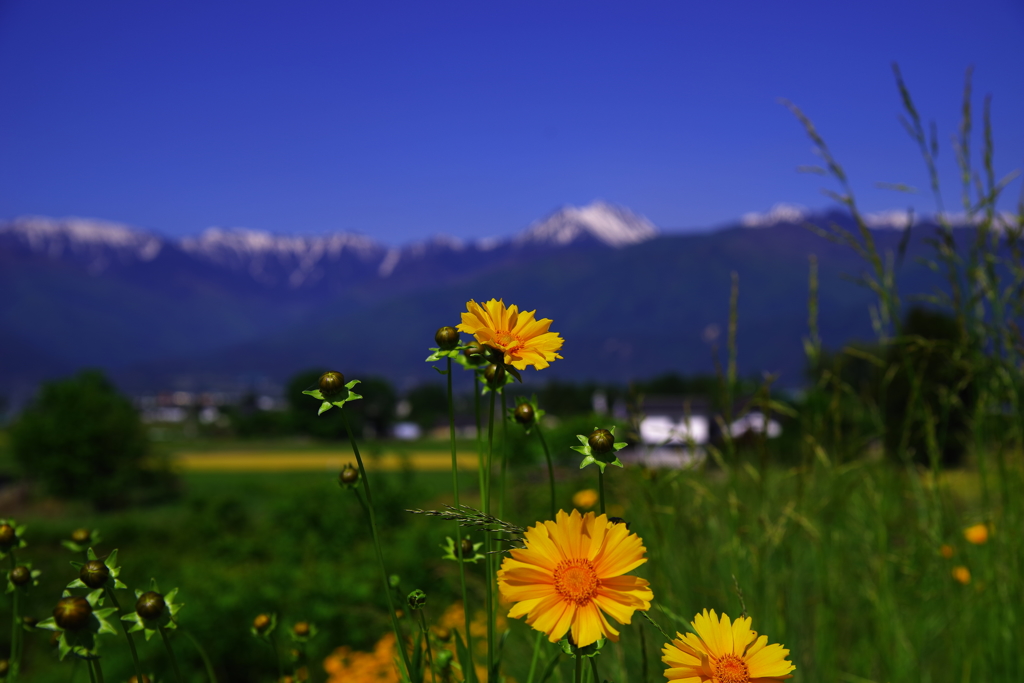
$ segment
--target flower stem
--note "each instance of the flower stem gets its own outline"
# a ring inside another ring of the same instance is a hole
[[[94,667],[95,671],[96,679],[97,683],[104,683],[104,678],[99,658],[90,660]]]
[[[22,633],[19,611],[19,591],[16,587],[12,594],[12,627],[10,651],[11,657],[9,672],[7,679],[8,683],[14,683],[17,679],[20,668]],[[11,570],[15,569],[17,565],[14,549],[11,549],[9,554]]]
[[[421,609],[419,612],[420,629],[423,637],[426,650],[427,665],[431,673],[431,680],[436,683],[436,675],[434,670],[432,652],[430,641],[423,610]]]
[[[451,357],[447,357],[447,387],[449,412],[453,494],[455,507],[459,509],[460,505],[454,412],[453,393],[452,364]],[[458,560],[465,626],[465,634],[467,650],[471,658],[474,651],[472,646],[471,621],[465,571],[465,565],[462,547],[462,532],[457,520],[455,524],[456,530],[455,543]],[[475,669],[471,665],[466,675],[467,681],[472,681],[475,676]]]
[[[641,675],[641,683],[647,683],[648,677],[648,659],[645,634],[644,631],[643,624],[638,624],[639,635],[640,639],[641,661],[642,662]]]
[[[178,683],[184,683],[180,672],[179,667],[168,637],[165,628],[161,626],[158,629],[169,656],[176,679]]]
[[[493,595],[494,559],[492,552],[492,539],[490,534],[485,534],[486,564],[486,573],[485,592],[487,627],[487,673],[489,683],[495,680],[493,668],[494,664],[496,623],[494,617]],[[493,444],[495,393],[492,389],[489,400],[487,461],[485,471],[486,478],[483,498],[485,514],[491,515],[490,484],[493,459]]]
[[[536,635],[533,650],[527,683],[533,683],[541,644],[541,640],[544,634],[543,632],[538,631]]]
[[[274,653],[278,674],[278,680],[283,679],[283,672],[280,655],[275,636],[271,633],[268,638]]]
[[[589,659],[594,683],[600,683],[600,680],[596,664],[596,657],[591,656]]]
[[[555,484],[551,454],[545,439],[544,438],[538,421],[535,425],[538,437],[542,444],[547,463],[550,493],[550,519],[555,521],[556,515],[556,501]]]
[[[574,683],[582,683],[582,677],[583,667],[582,663],[583,657],[577,654],[575,658],[575,666]]]
[[[501,465],[499,487],[499,510],[498,517],[504,520],[505,507],[507,466],[508,464],[507,431],[506,406],[507,402],[504,390],[501,390],[501,410],[499,414],[501,415]]]
[[[87,668],[88,670],[91,683],[96,683],[95,670],[92,663],[92,660],[86,660],[87,664]],[[77,659],[76,662],[77,665]]]
[[[379,535],[377,528],[372,497],[365,469],[352,431],[344,409],[340,409],[342,417],[358,466],[365,496],[370,524],[383,584],[384,591],[396,639],[396,646],[401,654],[405,670],[405,675],[411,679],[411,668],[392,600],[388,575],[385,567]]]
[[[604,477],[604,473],[602,469],[598,467],[599,490],[600,512],[602,515],[605,514],[605,498]]]
[[[122,628],[126,636],[135,668],[137,677],[139,681],[143,681],[143,674],[138,657],[137,651],[132,634],[129,632],[127,622],[121,621]],[[104,586],[104,592],[118,612],[122,612],[113,590]]]
[[[193,644],[199,653],[204,663],[210,683],[217,683],[217,679],[211,662],[208,655],[197,639],[192,634],[190,631],[180,626],[178,627]]]

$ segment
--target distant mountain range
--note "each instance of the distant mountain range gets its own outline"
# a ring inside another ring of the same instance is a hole
[[[285,236],[249,230],[212,228],[195,237],[173,240],[124,225],[86,219],[19,218],[0,223],[0,393],[23,398],[42,380],[88,366],[105,368],[124,388],[136,392],[175,388],[228,389],[259,381],[282,382],[295,372],[312,367],[337,367],[350,376],[381,374],[404,386],[436,379],[422,361],[439,325],[456,324],[467,300],[496,297],[555,320],[552,328],[565,337],[564,358],[541,375],[525,374],[529,382],[554,377],[623,381],[667,371],[688,373],[712,371],[712,345],[724,343],[731,271],[740,277],[739,364],[743,373],[782,372],[781,383],[792,386],[802,383],[802,336],[806,335],[808,255],[817,254],[821,273],[821,329],[827,346],[870,336],[869,291],[841,277],[860,274],[866,267],[850,249],[826,241],[802,227],[807,221],[850,223],[842,213],[815,215],[784,205],[711,232],[661,235],[652,223],[626,209],[599,202],[582,208],[564,207],[511,238],[467,241],[445,236],[392,249],[364,235]],[[933,231],[919,223],[900,271],[901,287],[918,293],[938,285],[935,275],[913,258],[927,250],[920,238]],[[895,250],[908,219],[899,213],[869,217],[881,250]]]

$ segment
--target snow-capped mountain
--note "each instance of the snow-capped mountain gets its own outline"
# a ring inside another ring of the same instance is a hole
[[[85,263],[92,274],[99,274],[112,265],[151,261],[157,257],[165,245],[165,240],[155,235],[123,224],[100,220],[76,218],[55,219],[46,217],[28,216],[0,224],[0,244],[5,244],[10,248],[45,256],[51,260],[70,259]]]
[[[627,209],[600,201],[596,201],[584,207],[563,207],[546,218],[536,222],[513,240],[516,245],[538,245],[561,246],[573,243],[582,238],[589,238],[610,247],[618,248],[643,242],[657,236],[658,232],[654,225],[644,217],[638,216]]]

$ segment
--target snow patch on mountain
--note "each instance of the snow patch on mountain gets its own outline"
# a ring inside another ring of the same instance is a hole
[[[103,220],[72,217],[58,219],[38,216],[24,216],[0,224],[0,237],[9,240],[34,253],[44,254],[53,260],[68,256],[89,260],[89,271],[96,273],[102,272],[115,260],[123,263],[135,261],[152,261],[166,244],[161,238],[123,224]]]
[[[565,206],[541,221],[535,222],[526,230],[514,238],[513,243],[519,246],[532,245],[545,245],[562,246],[570,244],[582,237],[590,237],[608,246],[617,248],[646,241],[656,236],[658,232],[655,226],[644,217],[636,215],[627,209],[600,201],[596,201],[584,207]]]
[[[754,212],[746,213],[741,218],[741,225],[750,228],[770,227],[782,223],[801,223],[811,214],[806,207],[797,204],[777,203],[767,213]]]

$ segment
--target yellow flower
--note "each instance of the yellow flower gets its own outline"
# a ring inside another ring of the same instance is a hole
[[[971,582],[971,575],[969,569],[963,566],[957,566],[952,571],[953,578],[960,583],[965,585]]]
[[[795,666],[785,658],[790,652],[779,644],[767,645],[767,636],[760,636],[750,629],[751,618],[738,618],[733,623],[725,613],[719,618],[714,611],[704,610],[702,614],[697,614],[691,623],[697,635],[677,633],[677,639],[663,648],[663,660],[668,667],[665,673],[667,680],[685,680],[689,683],[769,683],[792,677]]]
[[[585,509],[593,508],[599,500],[599,495],[597,491],[593,489],[584,489],[579,491],[574,495],[572,500],[574,507]]]
[[[552,319],[535,320],[536,311],[520,312],[515,304],[506,309],[502,300],[492,299],[482,306],[471,300],[467,304],[468,311],[462,314],[462,320],[457,329],[461,332],[473,334],[479,343],[493,347],[504,354],[504,363],[522,371],[528,365],[534,365],[537,370],[548,367],[551,361],[563,358],[557,353],[564,341],[559,335],[548,331]]]
[[[976,524],[964,530],[964,536],[967,541],[973,544],[980,545],[986,543],[988,539],[989,533],[987,526],[984,524]]]
[[[949,559],[953,557],[955,551],[954,551],[953,547],[947,544],[943,544],[940,548],[940,553],[944,558]]]
[[[629,624],[635,610],[649,610],[653,594],[646,579],[624,575],[645,562],[643,541],[623,525],[609,522],[607,516],[589,512],[584,515],[573,509],[571,515],[559,510],[554,521],[546,521],[528,529],[524,535],[525,549],[511,549],[511,558],[506,557],[497,575],[500,591],[506,599],[516,602],[508,614],[513,618],[526,617],[526,622],[536,630],[546,633],[551,642],[557,642],[571,630],[573,642],[580,647],[588,646],[603,637],[618,641],[618,632],[608,621],[606,613],[622,624]]]

